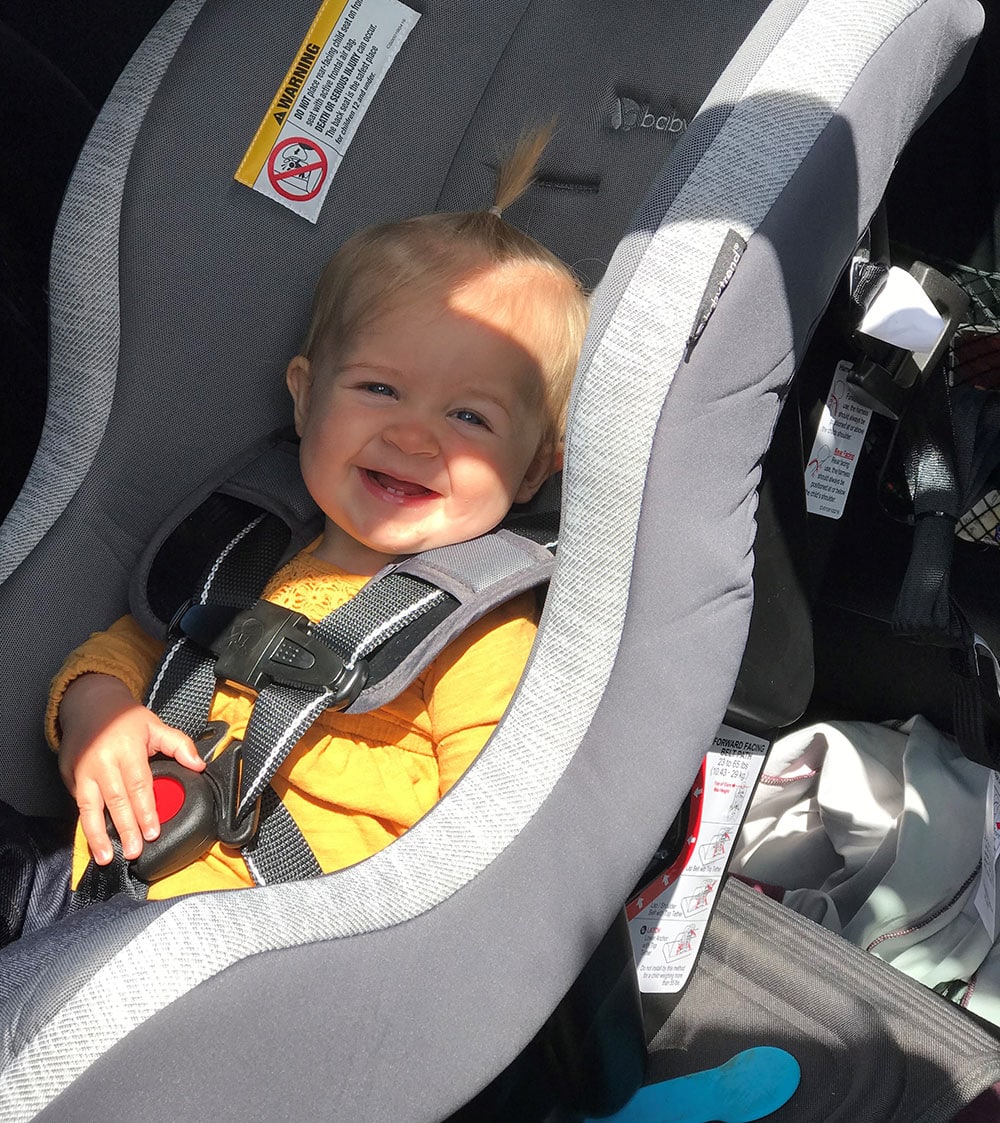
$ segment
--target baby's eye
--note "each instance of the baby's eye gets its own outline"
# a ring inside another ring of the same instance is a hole
[[[472,425],[488,427],[488,422],[479,414],[474,411],[466,409],[460,409],[454,411],[452,415],[459,420]]]
[[[395,396],[395,392],[393,388],[387,384],[379,382],[368,382],[362,384],[361,388],[366,391],[375,394],[383,396]]]

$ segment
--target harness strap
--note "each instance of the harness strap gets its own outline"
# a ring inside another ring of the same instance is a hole
[[[558,481],[551,480],[528,508],[510,515],[502,528],[476,540],[400,560],[376,575],[355,597],[315,625],[299,621],[288,634],[293,650],[300,639],[315,652],[316,641],[332,650],[357,676],[343,697],[319,687],[305,689],[280,667],[287,652],[272,651],[257,684],[258,693],[242,746],[234,815],[241,828],[259,800],[259,829],[242,851],[257,884],[314,876],[321,870],[297,825],[269,786],[271,778],[315,718],[331,703],[352,713],[371,712],[400,694],[453,638],[492,607],[549,579],[558,532]],[[134,571],[130,597],[133,613],[145,630],[168,637],[168,646],[149,691],[147,705],[165,721],[199,742],[205,730],[217,682],[219,652],[241,646],[241,638],[215,628],[206,644],[205,621],[230,621],[253,608],[272,573],[318,534],[323,523],[300,478],[296,445],[277,432],[242,454],[183,502],[155,536]],[[146,891],[119,855],[114,870],[91,863],[83,882],[85,903],[124,891],[138,897]],[[192,585],[197,588],[192,604],[205,609],[197,638],[175,632]]]
[[[213,562],[195,597],[196,603],[203,605],[218,604],[247,609],[254,604],[267,581],[278,566],[287,544],[287,532],[281,520],[274,516],[261,513],[257,515],[232,538]],[[174,640],[164,655],[147,696],[146,705],[167,723],[198,739],[206,723],[216,683],[214,654],[182,635]]]
[[[406,574],[389,573],[380,581],[369,583],[353,598],[310,628],[312,634],[339,655],[348,669],[357,668],[369,653],[386,643],[399,632],[438,606],[457,603],[440,589],[434,589]],[[334,690],[310,691],[275,682],[260,692],[254,705],[243,743],[243,768],[236,817],[242,817],[261,795],[296,743],[324,710],[336,704]]]
[[[272,788],[268,785],[261,795],[260,826],[253,842],[242,849],[242,856],[256,885],[271,884],[319,876],[323,872],[311,849],[291,815]]]
[[[259,512],[229,540],[209,568],[197,591],[198,604],[211,604],[220,600],[248,607],[253,604],[287,546],[288,535],[282,519]],[[167,723],[181,730],[197,742],[205,729],[216,684],[214,656],[182,636],[174,641],[165,652],[146,699],[147,706]],[[114,857],[109,866],[100,866],[91,859],[72,898],[74,909],[124,893],[137,899],[145,899],[148,886],[134,875],[117,839],[112,838]]]
[[[458,630],[485,611],[482,593],[491,588],[495,594],[487,599],[490,606],[550,576],[555,540],[551,513],[538,518],[520,517],[517,533],[503,529],[469,543],[440,548],[393,566],[374,577],[358,594],[312,627],[309,632],[335,651],[350,669],[368,661],[368,678],[377,680],[363,687],[359,698],[343,707],[349,712],[368,712],[402,691]],[[256,800],[270,792],[270,781],[311,724],[335,701],[333,690],[310,691],[275,682],[258,693],[242,744],[243,766],[237,817],[249,814]],[[256,842],[243,850],[250,870],[258,884],[313,876],[319,868],[284,806],[269,797],[261,806],[261,820]],[[451,594],[429,580],[430,576],[454,589]]]
[[[914,538],[907,570],[894,608],[893,627],[898,633],[927,642],[950,646],[962,641],[961,627],[951,604],[949,578],[954,548],[955,526],[962,511],[962,487],[958,477],[951,397],[945,370],[941,368],[932,373],[916,396],[901,425],[900,434],[906,442],[904,456],[906,476],[913,505]]]
[[[980,499],[1000,461],[1000,396],[961,382],[963,341],[956,343],[952,372],[943,367],[933,372],[907,415],[906,472],[914,507],[914,537],[910,560],[894,610],[893,625],[898,634],[951,649],[954,733],[965,756],[990,768],[1000,766],[1000,698],[994,657],[951,596],[950,581],[957,519]]]
[[[121,894],[136,900],[145,900],[149,887],[131,874],[128,860],[123,856],[120,840],[112,837],[113,861],[105,867],[90,860],[80,881],[70,900],[68,912],[72,913],[88,906]]]
[[[335,706],[362,713],[376,708],[400,693],[452,637],[494,605],[549,578],[558,527],[551,511],[538,516],[519,516],[515,530],[502,529],[473,542],[438,549],[387,567],[347,602],[308,629],[308,642],[317,640],[338,655],[347,669],[356,672],[359,689],[344,696],[329,687],[306,689],[294,682],[295,669],[288,670],[293,682],[273,681],[259,689],[240,750],[242,759],[235,818],[242,821],[259,807],[259,827],[252,841],[241,849],[254,882],[264,884],[315,876],[322,871],[301,832],[269,783],[300,738],[325,709]],[[256,515],[233,536],[210,566],[196,596],[196,605],[218,610],[234,629],[243,627],[268,579],[285,557],[288,533],[278,517],[265,513]],[[206,725],[217,681],[217,656],[231,644],[234,633],[225,630],[210,647],[182,633],[167,647],[146,702],[163,720],[198,740]],[[138,897],[145,891],[119,854],[112,872],[91,862],[81,888],[88,902],[125,890]]]

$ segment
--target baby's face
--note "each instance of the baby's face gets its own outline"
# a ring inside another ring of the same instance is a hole
[[[336,362],[293,360],[287,377],[296,406],[296,425],[302,439],[300,457],[306,486],[327,517],[325,536],[315,555],[354,573],[373,573],[397,556],[464,541],[492,529],[515,503],[528,500],[551,471],[551,451],[543,446],[542,378],[536,329],[509,315],[488,274],[474,280],[458,294],[425,293],[379,315]]]

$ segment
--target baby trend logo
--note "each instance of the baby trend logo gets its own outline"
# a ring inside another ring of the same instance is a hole
[[[685,131],[688,124],[687,120],[677,115],[670,107],[664,114],[653,111],[649,104],[643,105],[630,98],[618,96],[615,100],[611,116],[611,127],[616,130],[629,131],[636,128],[653,129],[657,131],[679,134]]]

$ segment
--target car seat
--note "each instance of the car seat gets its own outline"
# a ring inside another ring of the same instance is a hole
[[[36,448],[45,412],[47,379],[47,275],[52,234],[66,182],[99,109],[126,62],[166,6],[165,0],[139,5],[122,3],[103,9],[99,22],[65,0],[48,0],[27,7],[11,0],[0,3],[0,53],[5,61],[0,74],[4,134],[12,162],[44,163],[45,173],[7,176],[0,194],[0,324],[5,342],[3,393],[7,406],[0,420],[0,520],[7,514],[24,482]],[[31,105],[20,95],[30,84],[36,92]],[[41,137],[36,124],[39,112],[49,121]]]
[[[31,479],[3,528],[2,796],[32,814],[66,811],[66,799],[39,733],[46,683],[69,647],[125,610],[129,571],[164,516],[205,477],[288,418],[280,374],[303,333],[308,295],[321,264],[350,232],[373,221],[486,201],[499,141],[555,111],[561,123],[535,187],[509,214],[598,286],[570,412],[559,557],[536,647],[512,706],[484,752],[447,798],[396,844],[358,866],[312,881],[140,906],[119,898],[7,950],[0,961],[0,1115],[4,1118],[276,1118],[440,1120],[468,1103],[526,1048],[597,948],[678,809],[733,694],[749,625],[757,482],[789,383],[909,134],[959,77],[982,16],[973,0],[791,0],[633,5],[429,0],[350,147],[315,226],[234,182],[232,176],[314,13],[311,4],[180,0],[163,17],[108,101],[69,187],[53,256],[52,403]],[[991,1039],[962,1024],[962,1050],[937,1052],[940,1082],[914,1076],[913,1095],[953,1109],[1000,1075]],[[736,892],[725,899],[722,927],[753,923],[756,907]],[[951,1010],[919,1012],[925,1037]]]

